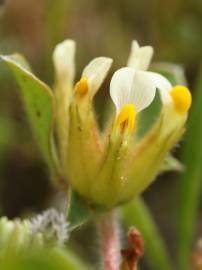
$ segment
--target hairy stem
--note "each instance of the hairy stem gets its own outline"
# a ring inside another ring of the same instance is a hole
[[[119,269],[120,261],[120,246],[119,231],[119,227],[117,221],[116,213],[114,212],[109,212],[107,213],[102,215],[100,219],[99,220],[98,229],[100,236],[101,254],[103,261],[103,269],[106,270],[117,270]]]

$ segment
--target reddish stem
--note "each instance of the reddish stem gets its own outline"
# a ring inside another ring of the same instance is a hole
[[[101,248],[102,256],[103,260],[104,270],[118,270],[120,265],[120,247],[119,230],[117,222],[116,215],[114,212],[109,212],[101,216],[98,224],[100,236],[101,244]]]

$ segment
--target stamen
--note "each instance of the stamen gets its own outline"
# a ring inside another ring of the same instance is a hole
[[[173,100],[175,109],[179,114],[185,114],[189,109],[191,105],[192,101],[192,96],[188,88],[187,88],[184,86],[178,85],[171,89],[171,91],[170,94]]]
[[[132,104],[125,104],[121,110],[118,116],[116,121],[116,125],[122,128],[123,129],[127,128],[131,131],[133,130],[135,126],[136,112],[135,106]]]
[[[84,96],[88,91],[88,79],[87,77],[83,77],[76,83],[75,88],[75,92],[81,96]]]

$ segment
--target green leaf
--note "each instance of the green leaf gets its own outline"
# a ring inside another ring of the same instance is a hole
[[[202,107],[202,69],[201,69],[194,94],[194,99],[188,123],[188,127],[185,139],[185,143],[182,152],[182,161],[186,169],[184,174],[180,176],[179,183],[179,211],[178,216],[179,224],[179,239],[178,243],[179,255],[179,270],[185,270],[190,269],[191,255],[191,251],[193,242],[193,238],[196,227],[197,212],[198,210],[201,191],[202,157],[202,127],[201,123]]]
[[[13,269],[20,270],[58,270],[90,270],[91,268],[84,263],[76,254],[69,250],[59,249],[60,248],[55,248],[51,250],[47,249],[40,249],[42,250],[34,249],[28,249],[22,253],[18,254],[13,254],[4,258],[0,260],[0,269],[7,270],[15,270]]]
[[[161,169],[162,172],[173,171],[183,172],[184,171],[184,167],[182,163],[177,159],[170,154],[168,154],[165,160]]]
[[[84,199],[75,191],[71,189],[70,189],[69,193],[69,197],[67,219],[70,224],[71,228],[73,229],[79,226],[80,226],[87,221],[90,216],[90,209],[88,205]]]
[[[0,57],[8,66],[14,75],[19,85],[21,90],[21,94],[28,116],[37,142],[44,158],[50,167],[52,169],[55,165],[55,160],[56,158],[53,147],[53,140],[52,136],[54,117],[54,97],[51,90],[46,84],[41,81],[29,71],[30,69],[26,61],[22,56],[14,54],[10,56],[0,56]]]
[[[164,243],[153,218],[149,210],[141,198],[137,198],[122,208],[122,215],[125,222],[128,226],[134,226],[142,233],[145,244],[146,255],[148,256],[152,269],[161,270],[173,270],[172,264]]]
[[[51,253],[51,257],[57,262],[58,268],[58,269],[73,270],[90,270],[93,268],[91,268],[84,263],[77,255],[72,252],[73,251],[68,250],[56,249],[55,247]]]

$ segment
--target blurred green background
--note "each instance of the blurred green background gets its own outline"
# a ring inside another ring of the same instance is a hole
[[[141,45],[152,45],[155,50],[154,61],[162,61],[180,63],[185,69],[190,89],[194,89],[194,84],[196,80],[202,57],[202,0],[171,0],[167,1],[157,0],[150,1],[146,0],[107,0],[56,0],[10,0],[6,1],[0,0],[0,54],[19,52],[26,56],[33,68],[36,75],[52,86],[54,79],[52,57],[52,52],[55,45],[66,38],[71,38],[77,41],[77,77],[83,68],[93,57],[102,55],[111,57],[115,60],[109,76],[96,98],[96,104],[101,118],[101,109],[109,97],[108,90],[110,75],[119,67],[125,65],[129,52],[131,41],[136,38]],[[17,87],[14,80],[6,68],[1,62],[0,79],[0,207],[1,215],[6,215],[11,218],[18,216],[23,216],[31,212],[38,212],[47,207],[55,196],[56,191],[49,181],[45,166],[36,147],[18,94]],[[173,255],[175,254],[176,236],[176,222],[177,216],[175,210],[178,202],[176,173],[167,173],[162,176],[145,192],[144,197],[156,219]],[[81,244],[75,241],[74,245],[78,246],[82,254],[89,240],[82,237],[83,233],[78,231],[73,237],[80,240]],[[96,253],[91,246],[86,252],[89,257]],[[198,235],[202,234],[202,221],[198,226]],[[180,157],[180,149],[176,148],[176,155]],[[88,231],[89,228],[82,229]]]

